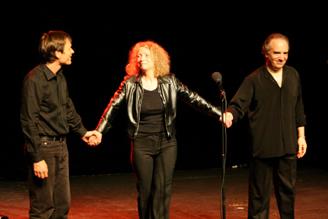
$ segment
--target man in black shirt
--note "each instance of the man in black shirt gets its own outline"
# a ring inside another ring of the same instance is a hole
[[[251,74],[246,77],[235,95],[232,99],[227,110],[223,117],[226,127],[230,127],[232,124],[240,119],[247,113],[249,121],[252,140],[249,185],[248,219],[264,219],[269,217],[269,207],[272,185],[274,186],[280,217],[284,219],[290,219],[294,218],[295,189],[296,175],[296,159],[304,156],[306,152],[307,146],[305,138],[305,126],[306,122],[303,105],[300,78],[296,69],[290,66],[285,65],[288,58],[289,46],[289,41],[287,37],[279,33],[273,33],[267,37],[263,45],[262,50],[266,60],[266,64],[260,67]]]
[[[70,206],[69,164],[68,159],[68,152],[66,142],[66,135],[71,131],[79,135],[84,142],[88,143],[91,136],[101,138],[96,131],[87,131],[83,125],[82,121],[79,115],[76,111],[73,103],[69,96],[68,91],[67,83],[62,71],[62,65],[70,65],[73,52],[71,36],[63,31],[50,31],[43,34],[40,40],[39,49],[44,61],[31,70],[26,76],[24,80],[22,92],[21,119],[22,130],[25,138],[25,145],[28,157],[28,173],[30,205],[29,215],[31,219],[41,218],[44,219],[53,218],[62,219],[67,218]]]

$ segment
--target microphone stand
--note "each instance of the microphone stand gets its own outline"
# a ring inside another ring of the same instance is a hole
[[[227,141],[227,130],[223,122],[224,117],[223,119],[222,117],[221,129],[222,143],[222,149],[221,153],[222,161],[222,175],[220,192],[221,196],[220,195],[221,209],[221,219],[225,219],[226,217],[225,198],[225,194],[224,185],[225,181],[226,163]],[[224,113],[226,111],[227,107],[227,102],[226,95],[224,89],[221,88],[220,90],[221,108],[222,113]]]

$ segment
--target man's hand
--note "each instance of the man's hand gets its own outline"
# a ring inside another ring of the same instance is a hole
[[[33,168],[35,176],[37,176],[39,178],[44,179],[48,177],[48,167],[46,162],[44,161],[46,160],[41,160],[41,161],[33,163]]]
[[[305,136],[302,136],[298,138],[298,149],[297,156],[298,158],[302,158],[305,154],[307,149],[307,144],[305,138]]]
[[[102,133],[98,132],[100,131],[94,130],[92,131],[90,131],[86,132],[86,133],[82,138],[82,140],[88,144],[88,145],[92,146],[96,146],[100,144],[102,140]]]
[[[227,112],[223,113],[223,114],[221,118],[220,117],[221,123],[222,121],[226,128],[227,128],[231,127],[233,122],[231,121],[233,121],[233,117],[232,113],[228,112]]]

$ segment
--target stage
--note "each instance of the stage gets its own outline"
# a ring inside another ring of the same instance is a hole
[[[223,209],[225,209],[226,219],[247,219],[247,187],[248,167],[240,167],[236,168],[226,168],[225,182],[224,184],[225,204],[221,205],[221,195],[222,169],[177,170],[176,170],[174,179],[171,209],[171,219],[222,219],[221,214]],[[71,176],[72,204],[69,219],[137,219],[135,179],[133,173],[132,172],[121,173],[97,175],[87,175]],[[296,219],[309,219],[328,218],[328,210],[327,206],[328,200],[328,170],[318,168],[300,167],[298,171],[296,206]],[[9,219],[27,219],[29,202],[27,188],[24,180],[13,180],[4,178],[0,180],[0,214],[9,216]],[[272,196],[271,204],[270,219],[279,218],[274,197]]]

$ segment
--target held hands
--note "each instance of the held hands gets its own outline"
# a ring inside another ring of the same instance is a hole
[[[90,146],[96,146],[101,143],[102,139],[102,133],[98,132],[100,131],[94,130],[92,131],[90,131],[86,132],[86,133],[82,138],[82,140],[88,144]]]
[[[101,143],[102,135],[99,131],[98,133],[100,134],[99,136],[93,135],[89,138],[88,145],[91,146],[96,146]]]
[[[224,124],[226,128],[228,128],[232,126],[233,117],[232,113],[228,112],[224,112],[222,115],[222,117],[220,117],[220,121],[224,123],[222,124]]]

